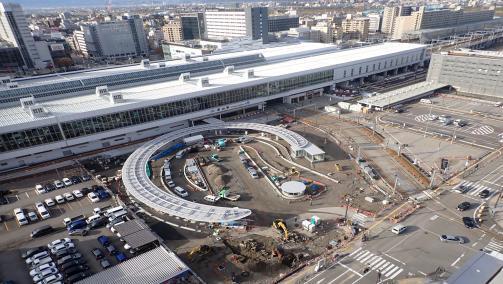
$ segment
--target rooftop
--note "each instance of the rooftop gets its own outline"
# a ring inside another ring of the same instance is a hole
[[[470,259],[458,270],[449,277],[445,283],[452,284],[461,284],[484,283],[488,283],[496,276],[501,273],[503,266],[503,261],[500,254],[496,256],[491,255],[484,252],[479,252]]]
[[[251,79],[243,75],[246,70],[237,68],[233,74],[219,73],[192,78],[187,82],[181,82],[177,80],[148,84],[143,86],[120,89],[111,93],[121,92],[124,101],[117,104],[112,104],[94,94],[85,95],[59,99],[40,103],[48,113],[48,117],[32,118],[28,111],[17,106],[0,109],[0,128],[23,123],[29,123],[35,120],[57,119],[61,121],[74,120],[77,114],[85,118],[86,114],[94,115],[98,110],[102,113],[110,113],[119,111],[175,101],[236,88],[303,74],[307,71],[321,71],[365,61],[371,58],[391,55],[414,50],[420,48],[424,48],[424,45],[404,43],[387,43],[379,45],[374,45],[360,48],[337,51],[321,54],[315,50],[301,57],[288,60],[271,60],[269,64],[254,67],[254,75]],[[209,87],[199,87],[196,83],[198,79],[206,76],[209,80]],[[271,50],[268,54],[271,58],[283,56],[280,50]],[[133,70],[139,66],[125,67]],[[96,72],[110,72],[108,71],[92,71]]]
[[[462,49],[460,50],[456,50],[450,51],[449,50],[448,55],[457,56],[478,57],[484,58],[503,59],[503,51],[496,51],[476,50],[466,49]]]
[[[80,284],[93,284],[97,283],[118,284],[126,283],[137,284],[154,284],[163,283],[189,270],[189,268],[172,252],[167,250],[161,246],[132,258],[100,272],[78,282]]]

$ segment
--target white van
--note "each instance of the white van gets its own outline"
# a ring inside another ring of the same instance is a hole
[[[39,194],[46,193],[46,191],[44,187],[42,185],[38,184],[35,187],[36,192]]]
[[[105,211],[104,215],[108,217],[110,215],[114,213],[125,209],[121,206],[117,206],[117,207],[112,208]]]
[[[432,104],[432,101],[428,99],[422,99],[421,98],[420,103],[425,104]]]
[[[219,196],[212,195],[208,195],[204,197],[204,200],[209,202],[213,203],[217,202],[220,198]]]
[[[180,159],[183,158],[187,151],[187,149],[182,149],[184,150],[181,150],[177,152],[175,157],[176,159]]]
[[[20,226],[27,225],[28,223],[28,221],[22,209],[18,208],[16,208],[12,211],[14,211],[14,214],[19,225]]]
[[[101,215],[97,214],[90,216],[86,221],[87,224],[89,224],[98,219],[101,218]]]
[[[182,197],[188,197],[189,195],[189,193],[184,189],[178,186],[177,185],[174,189],[174,192],[178,195]]]
[[[109,217],[109,221],[112,222],[114,219],[119,218],[123,216],[127,215],[127,211],[125,210],[120,210],[122,211],[118,211],[113,213],[108,216]]]
[[[37,202],[36,204],[35,202],[35,206],[40,216],[43,220],[47,219],[51,217],[48,211],[45,206],[41,202]]]
[[[170,170],[166,170],[165,168],[165,178],[167,179],[171,179],[171,171]]]
[[[407,227],[401,224],[398,224],[394,226],[391,230],[392,233],[393,231],[393,233],[398,235],[402,233],[406,230]]]

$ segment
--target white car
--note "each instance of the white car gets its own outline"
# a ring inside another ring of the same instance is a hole
[[[50,215],[48,211],[44,205],[40,202],[35,203],[35,205],[38,212],[42,219],[45,219],[43,220],[50,218]]]
[[[30,272],[30,276],[33,277],[39,273],[40,272],[46,269],[52,268],[56,268],[56,266],[54,262],[50,262],[39,266],[34,269],[33,268]]]
[[[35,284],[57,284],[64,283],[60,281],[63,279],[63,276],[59,273],[48,276]]]
[[[82,198],[83,196],[82,192],[79,190],[73,190],[72,192],[75,197],[78,198]]]
[[[60,251],[63,250],[71,248],[75,248],[75,244],[74,246],[73,242],[69,242],[69,243],[60,244],[52,247],[51,249],[51,253],[54,254],[55,254]]]
[[[170,188],[174,188],[176,186],[174,182],[171,180],[170,179],[167,183],[168,187]]]
[[[37,193],[37,194],[41,194],[46,193],[46,191],[44,187],[45,186],[43,186],[39,184],[38,183],[35,187],[35,189]]]
[[[64,188],[64,184],[59,180],[55,180],[54,183],[54,184],[58,190],[59,189]]]
[[[56,268],[50,268],[43,270],[39,272],[39,273],[34,276],[33,277],[33,282],[37,282],[40,281],[45,278],[52,275],[59,273],[58,269]]]
[[[64,197],[66,200],[67,201],[73,201],[75,199],[73,195],[72,194],[68,192],[69,193],[64,193]]]
[[[99,198],[98,197],[94,192],[90,192],[87,196],[88,196],[89,200],[94,203],[99,202]]]
[[[46,256],[46,257],[35,259],[32,264],[32,268],[38,266],[42,265],[46,263],[52,262],[53,260],[50,256]]]
[[[58,204],[66,203],[65,202],[65,200],[63,196],[62,195],[58,195],[54,197],[56,198],[55,199]]]
[[[44,202],[46,205],[46,206],[50,207],[55,206],[55,203],[53,199],[51,198],[47,198],[49,199],[45,199]]]
[[[62,180],[65,186],[69,186],[73,185],[73,182],[68,178],[63,178]]]
[[[47,251],[43,251],[41,252],[36,254],[30,257],[25,260],[26,264],[30,265],[30,264],[34,263],[35,260],[43,258],[49,256],[49,253]]]
[[[51,249],[56,246],[61,245],[59,244],[72,243],[72,240],[69,238],[64,238],[62,239],[58,239],[53,241],[46,246],[50,249]]]

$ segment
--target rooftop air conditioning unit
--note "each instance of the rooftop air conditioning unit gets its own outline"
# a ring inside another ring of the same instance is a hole
[[[209,81],[208,77],[202,77],[204,78],[199,78],[197,84],[200,88],[205,87],[209,86]]]
[[[9,83],[11,83],[11,78],[8,76],[2,76],[4,77],[0,77],[0,85],[5,85]]]
[[[150,66],[150,60],[148,59],[145,59],[141,60],[141,66],[145,68],[151,67]]]
[[[108,87],[106,86],[98,86],[97,88],[96,86],[95,92],[98,97],[107,95],[109,94]]]
[[[10,89],[18,88],[19,86],[17,82],[9,82],[11,83],[7,83],[6,86]]]
[[[21,105],[21,106],[23,109],[27,109],[32,106],[35,105],[35,99],[32,95],[32,97],[22,98],[20,99]]]
[[[46,116],[48,114],[44,108],[43,106],[39,105],[34,105],[29,107],[29,111],[32,118],[37,118]]]
[[[184,53],[182,57],[182,60],[186,61],[190,60],[191,57],[190,54],[186,53]]]
[[[224,74],[229,75],[231,75],[234,71],[234,66],[230,65],[232,66],[227,66],[224,70]]]
[[[111,93],[109,97],[109,100],[111,104],[115,104],[123,102],[123,97],[122,93],[118,92],[114,93]]]
[[[246,77],[247,79],[252,78],[255,76],[254,73],[254,69],[250,69],[246,70]]]
[[[202,61],[205,62],[209,60],[207,56],[203,56]]]
[[[186,72],[188,73],[181,73],[179,77],[179,81],[181,82],[185,82],[190,80],[190,72]]]
[[[163,68],[166,67],[166,62],[159,62],[158,64],[159,68]]]

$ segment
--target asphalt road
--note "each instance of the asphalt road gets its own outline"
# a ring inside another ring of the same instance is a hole
[[[413,130],[419,132],[425,132],[431,135],[444,137],[449,140],[455,135],[455,141],[462,142],[488,149],[493,150],[501,147],[502,143],[499,142],[503,133],[503,121],[463,113],[453,110],[435,108],[431,105],[414,104],[407,107],[405,113],[388,113],[379,118],[386,123],[390,123]],[[441,123],[438,119],[434,120],[429,120],[432,115],[440,116],[441,115],[447,115],[454,119],[461,119],[467,121],[467,125],[463,127],[459,127],[452,124],[446,126]]]
[[[423,207],[407,218],[402,224],[407,225],[407,229],[402,235],[395,235],[389,230],[393,225],[389,224],[382,227],[380,232],[372,231],[370,240],[357,247],[347,256],[330,265],[320,272],[309,277],[306,283],[378,283],[378,270],[381,274],[381,281],[388,280],[394,280],[432,275],[439,268],[444,270],[436,276],[445,279],[462,266],[473,255],[481,249],[503,252],[503,242],[499,241],[494,237],[497,232],[487,232],[487,230],[465,228],[461,220],[462,216],[473,216],[475,208],[482,203],[481,199],[476,197],[463,195],[447,191],[436,199],[425,202]],[[465,238],[465,243],[461,244],[453,242],[447,243],[441,242],[439,237],[443,234],[459,236]],[[471,209],[461,212],[455,209],[458,204],[467,200],[472,203]],[[370,268],[369,272],[363,273],[366,267]]]

